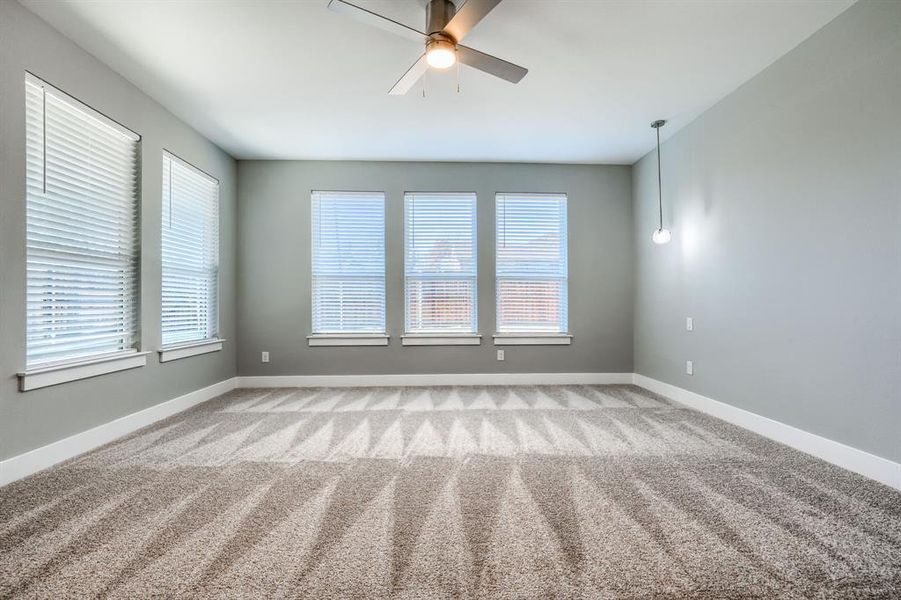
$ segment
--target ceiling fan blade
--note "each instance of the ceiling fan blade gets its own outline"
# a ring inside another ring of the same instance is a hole
[[[330,0],[328,8],[335,12],[346,15],[356,19],[361,22],[390,32],[401,36],[416,42],[423,42],[429,40],[427,35],[413,28],[343,0]]]
[[[496,57],[489,55],[463,45],[457,45],[457,59],[462,63],[512,83],[517,83],[528,73],[528,69],[514,64]]]
[[[469,31],[483,19],[493,8],[499,4],[501,0],[467,0],[462,7],[447,24],[443,31],[459,42],[467,35]]]
[[[404,95],[409,91],[428,69],[428,64],[424,53],[406,72],[395,84],[389,91],[389,95]]]

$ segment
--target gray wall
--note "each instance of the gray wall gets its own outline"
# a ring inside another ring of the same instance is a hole
[[[235,375],[235,164],[232,159],[119,76],[14,1],[0,1],[0,205],[0,460],[30,450]],[[160,343],[160,277],[161,151],[165,147],[221,180],[221,333],[228,340],[224,351],[160,365],[155,353],[150,356],[146,367],[24,393],[18,392],[15,374],[25,367],[25,188],[24,79],[26,69],[143,135],[142,152],[142,345],[145,350],[156,350]]]
[[[632,372],[632,289],[633,253],[630,167],[436,163],[393,163],[240,161],[239,166],[239,339],[239,372],[243,375],[258,375],[528,372]],[[387,193],[387,308],[390,343],[389,347],[349,348],[309,348],[305,338],[311,331],[310,268],[310,191],[314,189],[378,190]],[[567,192],[568,196],[569,240],[570,328],[575,337],[570,347],[508,347],[505,362],[497,362],[491,336],[494,332],[494,196],[497,191]],[[478,196],[478,267],[479,331],[485,336],[480,347],[401,347],[399,337],[403,332],[403,191],[475,191]],[[271,352],[271,364],[260,364],[260,351]]]
[[[652,152],[634,167],[636,247],[635,371],[893,460],[901,460],[901,2],[860,2],[667,141],[662,148],[665,218],[675,234],[671,245],[656,248],[649,240],[656,221],[656,157]],[[694,360],[695,376],[684,375],[686,359]],[[685,332],[685,316],[694,317],[694,332]]]

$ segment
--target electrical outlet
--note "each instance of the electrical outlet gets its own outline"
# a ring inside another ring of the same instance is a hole
[[[500,361],[504,361],[505,359],[505,351],[503,350],[497,350],[497,360]]]
[[[263,351],[261,357],[261,362],[264,363],[269,363],[270,361],[269,352],[267,351]]]
[[[693,331],[693,318],[691,317],[687,317],[686,320],[686,330],[689,331]]]
[[[686,361],[686,374],[689,375],[693,375],[693,361],[688,360],[690,361]]]

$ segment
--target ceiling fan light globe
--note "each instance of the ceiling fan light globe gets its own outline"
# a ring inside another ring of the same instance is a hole
[[[456,54],[454,46],[448,42],[440,41],[434,41],[428,45],[426,56],[427,63],[432,67],[438,69],[447,69],[456,63]]]

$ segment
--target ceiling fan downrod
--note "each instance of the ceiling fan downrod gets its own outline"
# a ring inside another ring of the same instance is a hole
[[[456,14],[456,5],[450,0],[428,0],[426,7],[426,33],[430,36],[437,34],[441,35],[446,26]],[[455,43],[457,40],[451,40]]]

